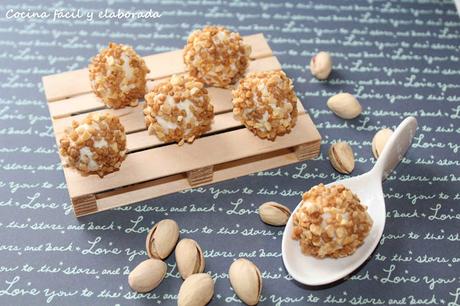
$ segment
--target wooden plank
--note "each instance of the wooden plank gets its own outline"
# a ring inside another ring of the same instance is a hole
[[[133,133],[127,135],[127,146],[128,152],[136,151],[144,149],[153,147],[164,144],[164,143],[154,136],[148,134],[147,130]],[[210,131],[204,134],[206,135],[211,134],[237,128],[243,127],[240,121],[234,118],[233,112],[228,112],[222,114],[216,115]],[[298,111],[299,115],[305,113],[305,110],[299,100],[298,102]]]
[[[245,43],[251,46],[252,50],[251,51],[250,57],[251,59],[255,59],[267,57],[271,56],[273,53],[268,43],[263,34],[264,33],[257,33],[259,34],[255,34],[246,36],[243,37],[244,44]]]
[[[68,188],[71,198],[87,194],[96,193],[128,185],[189,171],[195,169],[218,164],[251,156],[315,141],[321,138],[307,113],[298,117],[297,126],[288,134],[277,138],[274,142],[257,138],[248,129],[241,129],[197,139],[192,145],[187,144],[180,146],[174,144],[130,154],[123,163],[119,171],[107,175],[102,179],[94,175],[84,177],[74,169],[64,168]]]
[[[46,98],[48,102],[56,101],[91,92],[91,88],[88,73],[88,68],[71,71],[53,75],[45,76],[42,79],[44,86]],[[150,72],[147,77],[149,79],[157,79],[166,77],[176,73],[182,73],[186,72],[182,57],[182,50],[175,50],[169,52],[152,55],[144,57]],[[242,39],[252,47],[251,59],[258,59],[263,57],[270,56],[272,52],[265,39],[262,33],[243,37]]]
[[[147,75],[147,79],[152,80],[168,77],[174,74],[179,74],[183,73],[187,71],[185,64],[183,61],[183,49],[173,51],[156,54],[144,57],[147,67],[149,67],[150,71]]]
[[[136,151],[157,146],[165,143],[160,140],[154,135],[149,135],[146,130],[135,133],[129,134],[127,136],[127,146],[128,152]],[[242,125],[239,121],[235,120],[232,112],[221,114],[216,116],[210,130],[206,134],[214,133],[223,131],[229,129],[233,128],[242,127]]]
[[[99,194],[97,197],[97,202],[98,212],[126,205],[176,192],[190,188],[188,181],[182,174],[174,176],[124,188],[115,191]],[[258,156],[254,158],[249,158],[237,161],[223,167],[218,167],[214,169],[213,178],[212,182],[201,184],[200,186],[219,182],[269,169],[280,167],[298,162],[296,155],[290,149],[284,149],[280,155],[277,151]],[[319,154],[320,140],[309,145],[314,148],[312,158],[316,157]]]
[[[85,195],[80,197],[72,198],[72,202],[74,210],[74,212],[77,216],[79,215],[97,212],[98,209],[97,206],[96,198],[94,194],[88,194],[90,195]]]
[[[143,107],[143,103],[141,103],[135,107],[128,107],[120,109],[105,109],[93,112],[96,113],[110,113],[119,116],[122,124],[123,124],[127,133],[140,130],[145,129],[144,116],[142,111]],[[210,97],[210,100],[214,107],[214,112],[218,114],[232,110],[232,98],[230,89],[214,88],[208,88],[208,93]],[[73,120],[81,120],[87,116],[87,113],[82,114],[69,117],[59,118],[54,120],[54,130],[57,137],[61,137],[66,128],[71,125]]]
[[[115,114],[119,116],[121,122],[124,126],[127,133],[127,146],[128,152],[136,151],[165,144],[156,137],[156,136],[148,134],[144,121],[144,116],[142,112],[142,106],[138,106],[139,109],[132,108],[117,110]],[[231,101],[225,110],[228,112],[215,115],[213,123],[210,130],[204,135],[220,132],[231,129],[232,129],[244,126],[239,121],[235,119],[232,110]],[[63,136],[66,126],[70,126],[72,118],[81,119],[81,117],[73,117],[57,120],[54,121],[54,129],[57,140]],[[306,112],[299,100],[297,106],[299,115]]]
[[[209,166],[189,171],[186,173],[190,186],[196,186],[200,184],[211,182],[213,177],[213,165]]]
[[[105,109],[110,111],[111,109],[106,108],[104,104],[100,100],[94,93],[87,93],[81,95],[53,102],[48,104],[50,113],[53,119],[57,119],[69,116],[73,114],[84,113],[96,110]],[[257,71],[280,70],[281,66],[276,57],[269,57],[267,58],[259,59],[252,62],[248,68],[248,73]],[[227,89],[209,87],[210,95],[216,95],[219,93],[224,93],[229,97],[231,97],[231,88]],[[147,86],[150,91],[155,82],[149,81]],[[216,112],[222,112],[218,109],[219,105],[216,104],[217,110]]]
[[[91,86],[89,78],[89,73],[87,68],[81,69],[42,77],[42,81],[44,86],[45,94],[47,101],[50,102],[70,97],[89,92],[91,91]]]

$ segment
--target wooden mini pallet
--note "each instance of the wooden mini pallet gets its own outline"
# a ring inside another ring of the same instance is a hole
[[[260,139],[255,136],[232,116],[231,89],[207,88],[214,107],[215,117],[211,130],[193,143],[180,146],[174,143],[164,144],[153,135],[148,135],[145,125],[142,111],[143,101],[136,107],[129,107],[116,110],[108,109],[91,91],[87,68],[43,77],[44,87],[57,143],[62,136],[66,127],[74,120],[80,120],[90,113],[108,112],[118,115],[127,133],[128,154],[119,171],[108,175],[101,179],[97,175],[83,176],[75,170],[64,166],[64,172],[70,197],[77,217],[187,189],[285,165],[316,157],[319,153],[320,145],[320,136],[315,126],[301,104],[298,102],[299,114],[296,126],[289,134],[277,138],[274,142]],[[175,74],[186,73],[181,50],[143,57],[150,70],[148,77],[148,87]],[[247,72],[259,71],[280,70],[281,66],[261,33],[244,37],[244,41],[252,47],[251,61]]]

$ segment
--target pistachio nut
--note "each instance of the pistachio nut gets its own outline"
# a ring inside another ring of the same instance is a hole
[[[178,297],[178,306],[203,306],[208,304],[214,294],[214,282],[208,273],[199,273],[197,274],[193,274],[186,278],[179,290]]]
[[[248,305],[256,305],[259,301],[260,296],[262,289],[262,279],[261,274],[259,270],[255,264],[248,260],[243,258],[239,258],[230,265],[229,272],[229,277],[231,285],[237,295],[242,301]]]
[[[329,98],[327,102],[327,106],[338,116],[344,119],[352,119],[360,115],[362,111],[362,107],[356,98],[352,95],[348,93],[340,93]]]
[[[149,232],[146,239],[146,250],[149,257],[152,258],[164,259],[169,256],[169,255],[175,247],[179,237],[179,227],[177,223],[173,220],[169,219],[164,219],[157,223]]]
[[[330,54],[327,52],[321,51],[312,57],[310,63],[310,70],[313,76],[320,80],[324,80],[328,78],[332,70],[332,60]]]
[[[274,202],[266,202],[259,207],[259,215],[262,221],[270,225],[277,226],[284,226],[287,222],[291,214],[289,208],[281,204]]]
[[[332,144],[328,152],[329,157],[331,164],[334,168],[336,170],[341,173],[346,174],[350,174],[353,170],[355,165],[355,161],[353,151],[351,147],[348,143],[344,142],[338,142],[333,144]]]
[[[176,262],[178,270],[182,278],[185,279],[191,275],[196,273],[200,273],[204,271],[205,265],[205,261],[202,250],[196,241],[191,239],[181,239],[177,245],[175,251]]]
[[[142,293],[148,292],[152,290],[158,286],[164,278],[166,274],[167,269],[167,265],[162,261],[158,259],[147,259],[142,262],[133,269],[130,273],[128,277],[128,281],[129,285],[134,291]]]
[[[373,138],[372,143],[372,151],[375,158],[378,159],[378,158],[382,152],[386,143],[393,133],[392,129],[385,128],[378,131]]]

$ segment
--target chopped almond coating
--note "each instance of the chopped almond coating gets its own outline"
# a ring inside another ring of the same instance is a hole
[[[358,247],[362,244],[369,233],[372,226],[373,222],[367,211],[367,207],[361,204],[359,198],[348,189],[342,185],[334,185],[330,187],[319,184],[303,194],[303,201],[300,208],[296,212],[293,219],[294,225],[292,238],[299,241],[302,252],[306,255],[310,255],[321,258],[328,257],[336,258],[348,256],[354,253]]]
[[[142,98],[146,92],[146,76],[149,71],[143,59],[129,46],[120,44],[110,43],[108,48],[104,49],[96,56],[92,60],[89,66],[89,75],[93,91],[108,107],[115,108],[121,108],[127,106],[136,106],[139,98]]]
[[[251,46],[245,45],[239,33],[230,31],[224,27],[212,26],[207,26],[201,30],[196,30],[191,33],[184,48],[184,61],[187,66],[190,75],[208,85],[213,86],[226,88],[231,84],[235,83],[238,78],[243,75],[249,64],[249,56],[251,52]]]
[[[152,91],[145,96],[144,112],[146,125],[150,134],[155,133],[159,139],[165,142],[178,142],[180,146],[186,141],[190,143],[196,138],[209,130],[214,116],[213,106],[208,95],[208,91],[204,88],[204,84],[191,77],[178,76],[174,75],[167,81],[159,84],[154,87]]]
[[[118,117],[110,114],[104,114],[100,115],[94,114],[90,114],[81,122],[73,121],[72,126],[67,129],[65,134],[60,140],[60,153],[66,160],[69,166],[75,168],[85,175],[92,174],[97,174],[101,177],[107,174],[118,170],[126,156],[126,137],[125,130]]]
[[[292,82],[282,71],[252,72],[239,82],[238,88],[232,92],[233,96],[233,112],[246,127],[256,135],[263,139],[275,140],[276,136],[281,136],[289,132],[295,126],[297,118],[297,98],[293,88]]]

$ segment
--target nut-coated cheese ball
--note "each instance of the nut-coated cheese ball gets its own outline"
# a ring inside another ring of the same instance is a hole
[[[197,30],[191,33],[184,49],[184,61],[188,69],[190,75],[196,78],[206,84],[212,86],[225,88],[234,83],[239,77],[243,75],[249,63],[249,56],[251,52],[251,47],[244,44],[242,39],[238,33],[230,31],[224,27],[208,26],[201,30]]]
[[[328,257],[338,258],[348,256],[354,253],[359,246],[363,244],[364,240],[370,232],[373,222],[367,211],[367,207],[361,204],[359,198],[348,189],[342,185],[334,185],[330,187],[319,184],[303,194],[303,200],[300,208],[296,210],[293,220],[294,226],[292,236],[294,240],[299,240],[301,251],[305,254],[321,258]]]
[[[120,44],[110,43],[108,47],[104,49],[96,56],[92,60],[89,66],[89,72],[92,90],[108,107],[115,108],[121,108],[127,106],[136,106],[139,98],[142,98],[146,92],[146,76],[149,71],[143,59],[129,46]]]
[[[239,81],[238,89],[233,90],[233,112],[238,119],[251,131],[260,138],[264,139],[275,140],[276,136],[281,136],[289,132],[295,126],[297,117],[297,98],[293,88],[292,81],[281,71],[268,71],[266,72],[258,72],[252,73]]]
[[[165,142],[178,142],[180,146],[186,141],[191,143],[210,128],[214,115],[213,106],[210,102],[207,90],[204,88],[204,84],[191,77],[187,77],[174,75],[167,81],[159,84],[154,87],[152,91],[145,96],[145,105],[144,112],[146,125],[150,134],[156,134],[159,139]]]
[[[125,129],[116,116],[109,114],[104,114],[100,115],[94,114],[90,114],[81,122],[73,121],[72,126],[67,129],[64,136],[60,140],[60,153],[71,167],[75,168],[85,175],[92,174],[98,174],[101,178],[105,175],[118,170],[126,156],[126,140]]]

